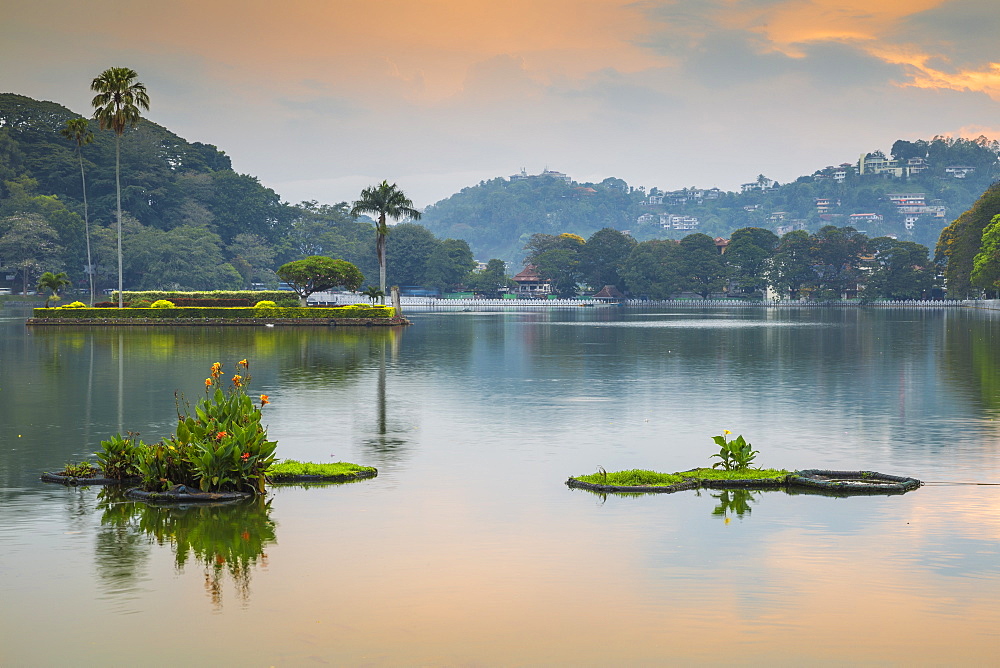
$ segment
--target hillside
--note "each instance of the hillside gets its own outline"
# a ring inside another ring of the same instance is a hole
[[[798,229],[813,232],[826,225],[852,226],[872,237],[887,235],[933,247],[944,227],[974,203],[982,192],[1000,176],[998,165],[999,146],[983,137],[973,140],[938,137],[925,141],[895,141],[889,156],[876,150],[854,163],[824,167],[789,184],[778,184],[762,174],[738,193],[692,187],[674,191],[631,186],[620,179],[609,178],[599,183],[579,183],[557,172],[492,179],[470,187],[428,208],[420,222],[437,235],[466,239],[478,258],[499,257],[516,264],[523,258],[523,246],[531,234],[571,232],[586,237],[605,226],[628,231],[636,240],[679,239],[694,232],[726,237],[741,227],[761,227],[779,234]]]

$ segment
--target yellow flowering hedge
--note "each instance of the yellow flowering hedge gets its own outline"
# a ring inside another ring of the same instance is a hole
[[[34,308],[34,317],[41,319],[71,318],[76,319],[156,319],[160,320],[183,319],[322,319],[391,318],[396,314],[392,307],[353,305],[348,307],[281,307],[262,309],[251,307],[186,307],[164,308],[75,308],[71,309],[49,308]]]

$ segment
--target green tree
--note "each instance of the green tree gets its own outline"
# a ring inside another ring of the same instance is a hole
[[[626,288],[625,282],[620,273],[624,265],[638,242],[630,236],[612,228],[604,228],[591,235],[581,249],[581,261],[580,268],[585,282],[596,292],[606,285],[613,285],[623,292]]]
[[[308,296],[316,292],[331,289],[339,286],[355,292],[363,283],[363,276],[356,266],[343,260],[319,256],[311,256],[304,259],[287,263],[278,268],[276,273],[283,281],[287,282],[300,297],[300,306],[306,306]]]
[[[230,262],[240,273],[244,280],[245,287],[250,287],[252,282],[272,283],[277,284],[277,278],[272,268],[276,254],[274,248],[268,244],[266,240],[258,235],[250,233],[239,233],[226,248],[232,258]]]
[[[773,261],[770,271],[770,283],[782,294],[788,294],[789,298],[795,300],[799,299],[802,290],[814,286],[817,278],[811,251],[812,247],[812,241],[809,234],[803,230],[795,230],[782,236],[773,257]]]
[[[975,265],[975,258],[980,252],[984,231],[991,223],[993,218],[1000,213],[1000,183],[995,183],[986,190],[973,206],[942,230],[936,249],[937,256],[945,265],[944,276],[949,298],[966,298],[978,293],[972,281],[972,275]]]
[[[428,260],[441,243],[431,232],[421,225],[409,223],[402,223],[393,227],[392,234],[388,237],[384,252],[386,257],[392,260],[391,267],[388,267],[387,278],[389,285],[404,286],[422,286],[426,284],[428,264]]]
[[[683,277],[681,273],[680,243],[673,240],[651,240],[638,243],[624,263],[620,272],[628,291],[634,295],[656,300],[671,299],[683,290]]]
[[[111,129],[115,132],[116,168],[115,172],[116,186],[118,234],[118,285],[119,307],[123,306],[123,290],[122,221],[120,167],[121,158],[120,143],[121,138],[127,128],[136,126],[140,119],[140,109],[149,110],[149,98],[143,83],[136,81],[138,75],[134,70],[124,67],[113,67],[104,71],[91,82],[91,90],[97,93],[91,102],[94,109],[94,117],[99,123],[101,129]]]
[[[973,269],[970,276],[970,283],[994,294],[1000,291],[1000,215],[996,215],[992,219],[991,223],[983,230],[980,249],[974,258]]]
[[[477,265],[467,242],[463,240],[446,239],[439,242],[427,259],[423,284],[429,287],[435,287],[442,290],[452,289],[462,284],[464,280]]]
[[[49,307],[50,300],[59,300],[58,292],[65,286],[72,284],[65,272],[54,273],[46,270],[39,278],[36,290],[40,292],[48,290],[50,294],[46,297],[45,308]]]
[[[354,202],[351,211],[351,215],[356,216],[372,214],[377,216],[376,224],[376,252],[379,263],[380,287],[384,294],[386,286],[386,240],[389,232],[387,222],[388,218],[399,221],[402,217],[417,220],[421,217],[421,213],[413,207],[413,202],[394,184],[389,184],[384,179],[381,184],[363,189],[359,200]]]
[[[57,267],[62,250],[58,234],[45,220],[40,214],[28,213],[8,217],[0,221],[0,230],[4,231],[0,237],[0,256],[6,268],[13,269],[22,276],[23,293],[27,292],[32,276],[37,275],[43,266]]]
[[[779,241],[778,237],[771,231],[760,228],[751,227],[734,230],[723,258],[730,267],[732,277],[744,294],[763,293],[767,286],[769,273],[774,253]]]
[[[501,259],[493,258],[488,261],[485,268],[480,271],[472,271],[466,279],[467,286],[477,294],[489,298],[498,298],[512,286],[513,282],[506,274],[506,264]]]
[[[868,240],[867,236],[851,227],[839,228],[831,225],[823,227],[814,235],[812,253],[818,273],[818,287],[825,298],[840,299],[843,294],[857,286],[860,277],[859,268],[860,260]]]
[[[704,299],[708,299],[712,293],[719,291],[725,286],[728,275],[728,270],[723,258],[711,237],[701,233],[685,236],[680,242],[680,268],[683,287],[698,294]]]
[[[578,284],[581,280],[579,252],[571,248],[555,248],[544,252],[535,258],[535,265],[539,276],[543,279],[551,280],[554,291],[559,297],[568,298],[576,296],[578,292]]]
[[[933,286],[934,272],[929,259],[929,251],[927,247],[910,241],[901,241],[887,237],[880,237],[870,240],[867,245],[868,251],[873,256],[871,272],[867,279],[864,293],[866,297],[873,298],[900,299],[919,299],[925,296]]]
[[[93,305],[95,298],[95,290],[93,264],[92,260],[86,180],[82,151],[82,147],[93,142],[94,138],[93,132],[89,128],[89,122],[84,118],[74,118],[66,121],[66,125],[61,131],[62,136],[74,142],[79,162],[83,199],[85,231],[88,281],[89,285],[89,303]]]

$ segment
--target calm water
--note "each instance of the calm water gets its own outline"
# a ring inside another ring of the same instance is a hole
[[[402,331],[315,329],[26,329],[23,311],[0,311],[0,665],[471,665],[748,664],[979,664],[995,661],[1000,643],[1000,313],[966,310],[653,311],[583,309],[509,313],[411,313],[415,325]],[[155,509],[94,489],[69,489],[37,482],[38,472],[85,458],[111,433],[130,429],[153,441],[173,430],[176,389],[197,398],[211,362],[233,363],[249,357],[254,391],[271,395],[264,417],[283,457],[376,465],[380,477],[353,485],[275,488],[265,501],[234,508]],[[939,482],[902,496],[841,499],[779,492],[601,496],[565,487],[566,477],[605,468],[684,469],[706,464],[722,428],[744,434],[760,451],[759,464],[787,468],[863,468]]]

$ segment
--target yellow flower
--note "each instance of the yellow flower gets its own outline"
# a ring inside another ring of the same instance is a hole
[[[237,363],[238,366],[242,366],[244,368],[248,368],[248,361],[247,359],[243,359]]]
[[[235,387],[241,387],[242,385],[243,377],[237,374],[233,376],[232,381]]]
[[[211,370],[211,374],[213,378],[218,378],[221,374],[222,365],[218,362],[212,364]]]
[[[269,398],[269,396],[265,394],[261,394],[260,397],[261,405],[262,407],[270,403]]]
[[[723,433],[725,435],[729,435],[733,433],[729,430],[724,428]]]

